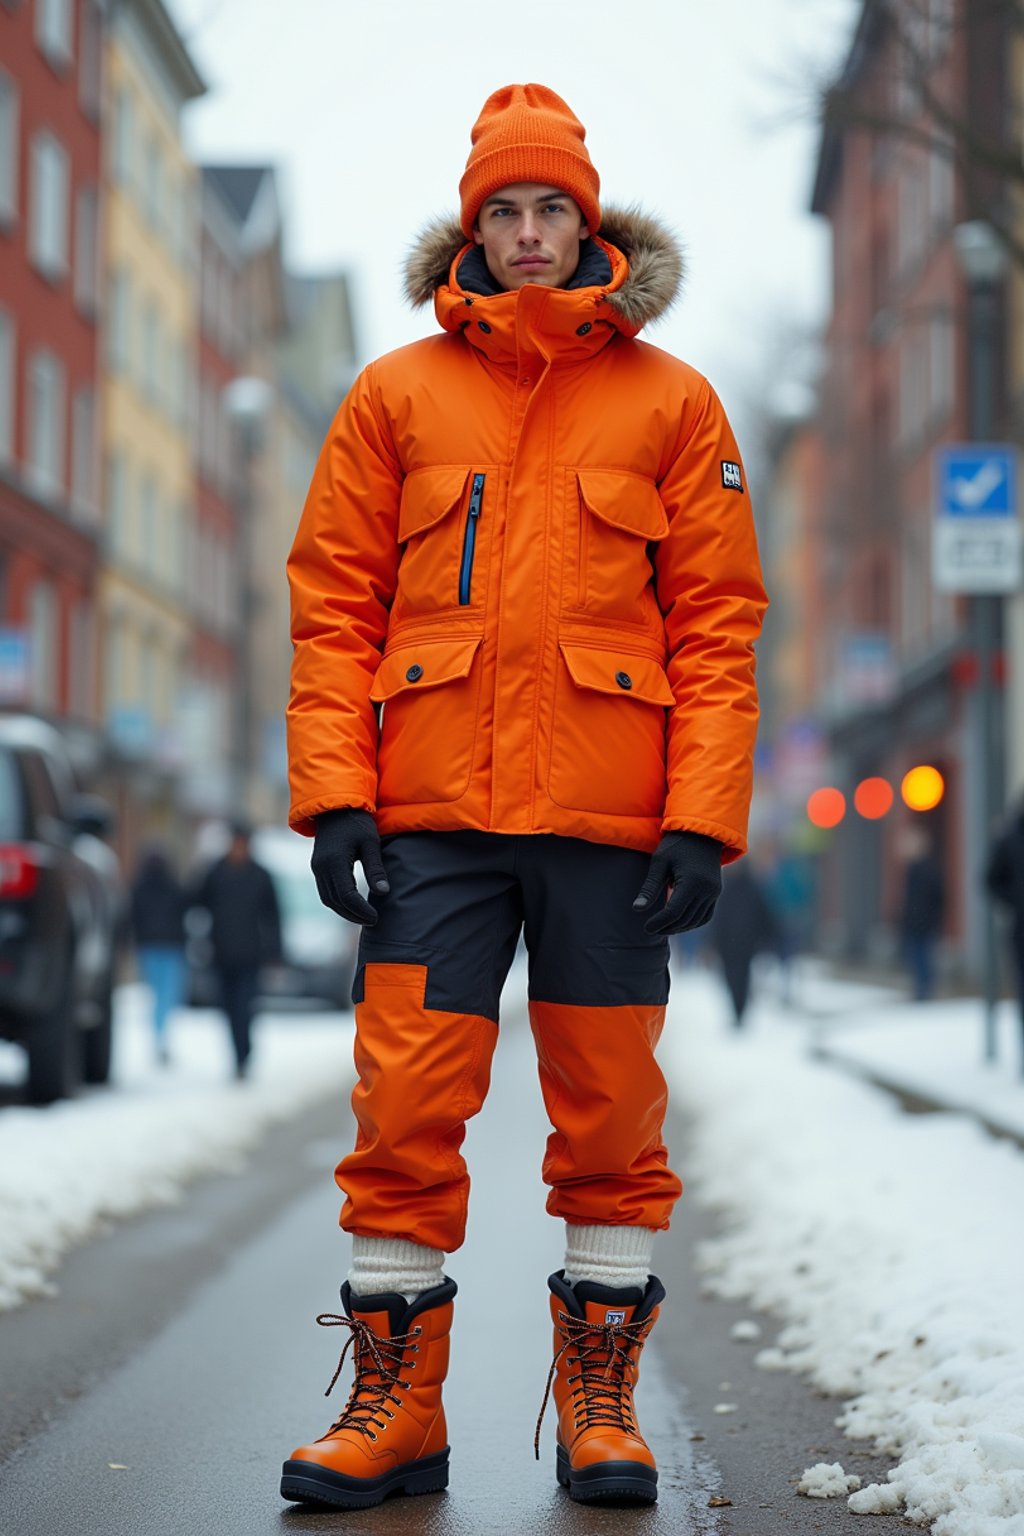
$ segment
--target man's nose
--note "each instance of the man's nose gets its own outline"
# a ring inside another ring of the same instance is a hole
[[[539,228],[536,223],[534,214],[526,213],[522,219],[519,231],[519,241],[524,244],[536,244],[540,238]]]

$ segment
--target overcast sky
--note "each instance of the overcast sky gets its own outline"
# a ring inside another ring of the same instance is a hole
[[[807,107],[810,74],[832,68],[844,52],[857,7],[854,0],[506,0],[486,6],[442,8],[411,0],[169,0],[210,90],[186,115],[186,138],[198,160],[276,163],[281,168],[290,264],[299,271],[344,268],[352,274],[361,352],[368,358],[433,330],[433,315],[408,311],[399,296],[403,253],[426,220],[455,208],[472,124],[487,94],[504,83],[535,80],[557,89],[583,121],[606,203],[638,202],[673,226],[688,250],[686,293],[670,319],[645,334],[707,373],[737,415],[790,324],[823,316],[828,295],[828,243],[825,228],[807,210],[818,141]]]

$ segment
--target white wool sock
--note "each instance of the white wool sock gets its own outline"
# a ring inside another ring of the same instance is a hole
[[[565,1279],[570,1285],[583,1280],[615,1288],[635,1287],[645,1288],[649,1277],[655,1231],[645,1227],[609,1225],[575,1225],[566,1223]]]
[[[348,1277],[352,1293],[356,1297],[394,1293],[403,1294],[410,1303],[422,1292],[443,1283],[444,1252],[403,1239],[384,1237],[369,1237],[354,1235],[352,1264]]]

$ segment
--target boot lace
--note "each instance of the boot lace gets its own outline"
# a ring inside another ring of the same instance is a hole
[[[541,1427],[559,1360],[571,1346],[577,1346],[577,1355],[567,1355],[567,1364],[579,1367],[579,1372],[566,1378],[572,1390],[573,1409],[577,1427],[603,1425],[638,1434],[627,1389],[636,1370],[635,1355],[651,1327],[651,1319],[623,1324],[594,1323],[559,1312],[557,1321],[565,1339],[552,1360],[535,1434],[535,1455],[539,1460]]]
[[[324,1395],[329,1396],[339,1377],[350,1349],[354,1347],[354,1378],[347,1405],[327,1433],[331,1434],[342,1428],[354,1429],[375,1441],[395,1414],[386,1405],[402,1406],[394,1388],[410,1390],[411,1381],[399,1379],[407,1351],[418,1352],[418,1345],[413,1342],[423,1331],[418,1325],[409,1333],[382,1338],[363,1320],[342,1315],[323,1313],[316,1317],[317,1324],[327,1327],[341,1326],[350,1330],[332,1379]],[[408,1370],[416,1368],[413,1362]]]

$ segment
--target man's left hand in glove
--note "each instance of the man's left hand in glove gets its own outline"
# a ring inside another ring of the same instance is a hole
[[[711,919],[722,888],[721,863],[722,844],[714,838],[691,832],[679,831],[664,834],[652,856],[648,874],[633,904],[634,910],[647,910],[658,901],[667,887],[671,888],[668,901],[643,925],[648,933],[665,935],[684,932],[704,925]]]

